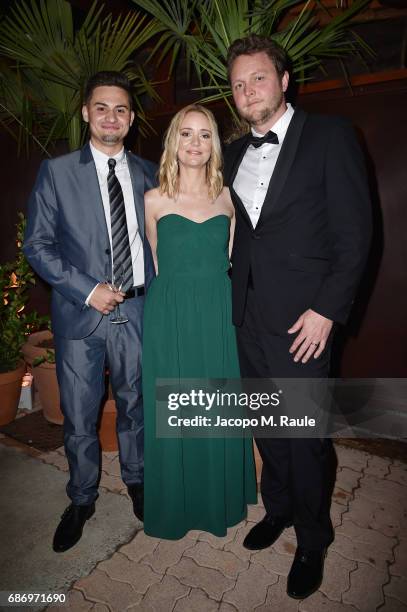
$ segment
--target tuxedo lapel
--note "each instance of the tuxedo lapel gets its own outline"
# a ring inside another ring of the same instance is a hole
[[[138,226],[140,234],[142,240],[144,240],[145,226],[144,201],[145,183],[144,171],[138,159],[129,152],[126,152],[126,154],[133,190],[134,203],[136,211]]]
[[[109,245],[109,236],[103,204],[102,196],[100,190],[99,181],[93,156],[88,142],[81,150],[80,157],[80,176],[83,186],[83,193],[86,193],[87,200],[92,207],[93,204],[96,222],[99,226],[101,231],[100,236],[104,235],[106,240],[106,244]]]
[[[298,108],[294,114],[289,125],[275,168],[272,175],[258,222],[259,227],[273,210],[279,198],[284,187],[291,169],[295,157],[305,121],[306,121],[306,113]]]
[[[229,185],[231,186],[235,179],[242,160],[247,149],[247,141],[251,134],[247,134],[247,135],[241,138],[239,142],[233,143],[233,145],[236,149],[233,154],[233,158],[229,164]]]
[[[231,195],[233,201],[237,207],[238,207],[246,221],[252,229],[252,226],[251,220],[243,203],[233,187],[233,183],[236,177],[239,168],[243,158],[247,149],[247,141],[251,134],[247,134],[247,136],[243,137],[240,142],[235,153],[234,158],[231,163],[230,173],[228,182]]]

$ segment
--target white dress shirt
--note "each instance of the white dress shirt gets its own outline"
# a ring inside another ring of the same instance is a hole
[[[122,189],[124,201],[132,261],[134,286],[139,286],[144,284],[144,257],[142,241],[139,233],[131,179],[124,148],[117,154],[113,156],[109,156],[99,150],[90,143],[90,147],[95,163],[104,210],[111,250],[112,250],[111,224],[110,211],[110,204],[107,181],[107,177],[109,172],[108,161],[111,158],[116,160],[115,173]],[[96,286],[89,295],[86,301],[87,306]]]
[[[270,182],[286,133],[294,112],[292,105],[287,102],[287,110],[273,126],[271,130],[278,135],[279,144],[265,143],[256,149],[252,144],[248,147],[240,165],[233,184],[234,189],[244,205],[247,211],[253,226],[255,228],[258,222]],[[258,133],[252,128],[252,134],[257,137],[264,136]]]

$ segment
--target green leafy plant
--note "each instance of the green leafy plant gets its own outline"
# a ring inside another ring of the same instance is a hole
[[[35,367],[45,363],[55,364],[55,351],[53,350],[47,349],[46,355],[39,357],[35,358],[33,361],[33,367]]]
[[[35,276],[21,249],[24,232],[25,222],[24,216],[20,212],[17,227],[17,241],[18,251],[15,261],[0,265],[0,286],[1,292],[0,315],[0,372],[15,370],[22,357],[21,349],[28,335],[46,325],[49,319],[48,317],[40,317],[36,312],[26,313],[25,308],[29,299],[30,290],[35,284]]]
[[[84,141],[86,134],[86,126],[81,120],[81,102],[83,86],[89,76],[100,70],[115,70],[125,72],[132,83],[140,132],[145,135],[149,125],[140,100],[141,95],[146,94],[153,98],[158,98],[153,87],[134,60],[134,53],[160,30],[158,23],[135,11],[115,19],[110,15],[102,17],[103,5],[95,0],[82,24],[77,28],[74,23],[71,5],[67,0],[18,0],[2,22],[0,33],[0,109],[0,123],[18,139],[19,147],[28,147],[33,140],[49,156],[49,145],[60,139],[67,140],[71,150],[79,148]]]
[[[271,37],[285,48],[291,59],[295,78],[300,82],[310,79],[314,70],[323,68],[324,60],[330,58],[341,60],[350,55],[363,52],[372,53],[371,49],[350,29],[350,20],[368,5],[370,0],[356,0],[335,16],[330,16],[329,11],[322,0],[316,2],[297,0],[203,0],[199,2],[188,2],[184,0],[132,0],[136,5],[151,14],[161,25],[160,39],[153,51],[153,58],[160,51],[157,61],[161,62],[165,57],[169,57],[169,73],[173,70],[180,53],[185,52],[188,69],[191,63],[196,71],[201,84],[200,90],[208,94],[204,101],[224,100],[238,124],[238,119],[230,102],[231,93],[227,78],[226,61],[227,51],[232,41],[252,33]],[[297,6],[302,9],[287,22],[288,11]],[[321,12],[328,16],[328,22],[324,25],[319,24]]]

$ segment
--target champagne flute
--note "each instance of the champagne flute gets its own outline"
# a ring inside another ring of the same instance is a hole
[[[114,281],[113,284],[109,284],[110,289],[115,292],[120,292],[123,286],[124,280],[125,275],[123,266],[121,266],[120,271],[118,278],[114,277]],[[128,318],[120,312],[120,306],[117,302],[113,315],[110,319],[111,324],[120,324],[128,322]]]

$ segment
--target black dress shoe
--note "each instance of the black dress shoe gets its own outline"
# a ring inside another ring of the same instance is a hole
[[[61,520],[56,530],[53,541],[53,550],[56,552],[63,552],[71,548],[80,540],[85,522],[95,513],[95,504],[93,503],[89,505],[81,505],[81,506],[72,504],[66,508],[61,517]]]
[[[144,484],[136,484],[128,486],[128,492],[133,504],[133,510],[135,515],[140,521],[144,520]]]
[[[326,554],[326,549],[306,551],[305,549],[297,548],[292,566],[288,576],[287,585],[287,594],[294,599],[303,599],[309,596],[317,590],[318,590],[322,582],[323,574],[324,562]]]
[[[246,548],[250,550],[260,550],[271,546],[278,538],[286,527],[290,527],[292,523],[286,519],[282,518],[264,518],[261,522],[257,523],[250,531],[244,540],[243,545]]]

